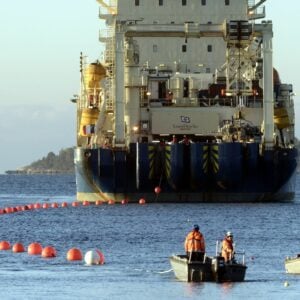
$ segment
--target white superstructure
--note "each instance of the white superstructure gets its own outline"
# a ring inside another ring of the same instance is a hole
[[[100,30],[100,41],[106,44],[102,65],[106,68],[106,75],[101,77],[100,84],[82,91],[79,106],[86,109],[98,109],[99,114],[92,134],[88,135],[82,134],[82,118],[80,112],[78,118],[78,146],[100,147],[105,143],[125,149],[130,143],[141,142],[149,142],[165,137],[169,141],[172,135],[188,135],[193,140],[212,138],[225,140],[232,138],[225,132],[235,119],[240,127],[248,125],[261,131],[263,147],[272,149],[276,141],[284,136],[283,144],[291,143],[293,138],[293,102],[291,96],[291,88],[286,87],[286,91],[279,90],[275,98],[272,57],[272,22],[266,21],[256,24],[256,20],[265,17],[265,9],[261,5],[266,1],[233,0],[105,0],[98,0],[100,6],[99,17],[106,21],[106,28]],[[278,101],[278,107],[285,109],[276,120],[280,123],[285,122],[284,126],[274,126],[274,101]],[[90,101],[92,93],[100,101]]]

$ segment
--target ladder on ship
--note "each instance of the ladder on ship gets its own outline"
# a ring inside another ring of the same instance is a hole
[[[109,18],[108,26],[106,30],[101,31],[101,36],[100,41],[105,43],[104,60],[105,66],[107,70],[107,74],[108,76],[106,82],[105,90],[108,91],[105,96],[106,101],[106,105],[105,110],[110,113],[114,111],[115,79],[115,22],[111,20],[111,17],[117,15],[117,0],[97,0],[104,12],[99,14],[100,18],[106,19]]]

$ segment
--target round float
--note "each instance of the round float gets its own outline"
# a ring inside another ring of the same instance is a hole
[[[82,254],[80,250],[81,249],[75,248],[71,248],[67,253],[67,260],[70,261],[75,261],[82,260]]]
[[[18,253],[25,252],[25,249],[22,243],[15,243],[12,248],[12,250],[14,253]]]
[[[38,242],[34,242],[32,243],[28,246],[28,250],[27,251],[29,255],[40,255],[42,252],[42,248],[41,244],[37,243]]]
[[[10,243],[7,241],[0,241],[0,250],[9,250],[11,247]]]
[[[44,247],[42,251],[41,256],[45,258],[51,258],[56,257],[56,251],[54,247],[50,246],[45,246],[47,247]]]

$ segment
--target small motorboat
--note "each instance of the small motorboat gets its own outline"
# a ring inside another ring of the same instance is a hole
[[[172,255],[170,258],[170,262],[173,270],[177,279],[181,281],[192,282],[203,282],[207,281],[222,282],[239,282],[244,281],[245,276],[247,267],[245,264],[245,253],[241,252],[239,253],[235,252],[235,256],[229,261],[227,263],[221,255],[220,247],[221,245],[217,240],[216,247],[216,256],[205,256],[200,260],[191,260],[191,258],[186,255]],[[242,255],[242,262],[238,262],[236,259],[236,255]]]
[[[170,257],[170,262],[176,277],[178,279],[181,281],[192,282],[203,282],[207,281],[222,282],[239,282],[244,281],[245,276],[247,267],[244,263],[239,263],[234,260],[225,263],[224,258],[220,256],[215,256],[211,257],[207,256],[204,257],[203,261],[190,261],[187,255],[174,255]]]
[[[299,254],[295,257],[287,257],[285,260],[285,267],[286,273],[295,274],[300,274],[300,254]]]

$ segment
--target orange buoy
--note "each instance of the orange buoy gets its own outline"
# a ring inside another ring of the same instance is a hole
[[[16,207],[12,207],[12,212],[18,212],[18,209]]]
[[[142,197],[139,201],[139,205],[140,204],[142,205],[146,203],[146,200],[143,198]]]
[[[39,243],[35,242],[33,243],[31,243],[28,247],[28,254],[31,255],[40,255],[42,251],[42,247]]]
[[[47,247],[44,247],[42,251],[41,256],[45,258],[51,258],[56,257],[56,249],[54,247],[50,246],[45,246]]]
[[[82,254],[80,250],[81,249],[75,248],[71,248],[67,253],[67,260],[70,261],[82,260]]]
[[[102,205],[103,202],[101,200],[97,200],[95,203],[95,205],[100,206],[98,205]]]
[[[4,214],[5,213],[3,209],[0,209],[0,214]]]
[[[34,209],[40,209],[41,208],[41,204],[39,203],[35,203],[34,205]]]
[[[99,264],[103,265],[105,263],[105,259],[104,255],[100,250],[96,249],[96,251],[98,254],[100,258],[99,263]]]
[[[13,212],[13,208],[11,207],[5,207],[4,209],[5,213],[12,213]]]
[[[49,208],[49,204],[47,203],[43,203],[42,208],[44,209],[48,209]]]
[[[90,202],[86,200],[84,200],[82,204],[84,206],[89,206],[90,204]]]
[[[109,206],[110,205],[114,205],[115,203],[115,201],[111,199],[108,201]]]
[[[22,211],[22,206],[18,205],[17,207],[16,205],[17,211]]]
[[[59,208],[58,203],[55,202],[51,204],[51,207],[54,208],[58,208],[58,206]]]
[[[75,202],[72,202],[72,206],[75,207],[77,207],[81,204],[77,201],[73,201]]]
[[[161,189],[160,186],[157,186],[157,188],[156,186],[154,190],[156,194],[160,194],[161,193]]]
[[[23,207],[22,205],[22,211],[29,210],[29,209],[28,205],[24,205]]]
[[[61,205],[61,207],[67,207],[68,205],[68,203],[67,202],[63,202]]]
[[[35,209],[34,208],[34,204],[29,204],[27,205],[29,210]]]
[[[11,247],[10,243],[7,241],[1,241],[0,244],[0,250],[9,250]]]
[[[12,248],[12,250],[14,253],[18,253],[25,252],[25,249],[22,243],[15,243]]]

